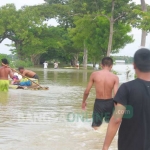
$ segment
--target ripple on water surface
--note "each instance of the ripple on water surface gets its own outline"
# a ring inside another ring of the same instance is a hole
[[[41,91],[19,90],[10,90],[7,100],[0,103],[0,150],[66,150],[97,150],[101,149],[105,137],[107,126],[105,122],[98,131],[94,131],[91,127],[91,123],[92,111],[95,97],[95,93],[93,88],[90,94],[88,100],[88,106],[86,111],[84,113],[81,109],[82,94],[84,90],[88,79],[91,72],[80,71],[76,70],[70,71],[57,70],[56,73],[54,70],[45,72],[44,73],[42,69],[37,71],[40,76],[41,82],[45,86],[49,86],[49,91]],[[110,149],[112,150],[116,150],[117,144],[117,137],[115,137]],[[86,117],[82,118],[82,115],[86,115]]]

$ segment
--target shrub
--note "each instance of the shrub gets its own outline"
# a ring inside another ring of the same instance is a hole
[[[26,61],[20,60],[16,60],[11,62],[11,66],[16,67],[17,68],[21,66],[26,67],[32,67],[33,65],[31,61]]]

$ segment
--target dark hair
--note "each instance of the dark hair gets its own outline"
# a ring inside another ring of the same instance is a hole
[[[142,49],[137,50],[135,54],[134,55],[134,63],[138,69],[139,70],[142,72],[150,72],[150,50],[145,48],[140,48]]]
[[[108,66],[109,67],[113,65],[113,59],[110,57],[105,57],[101,60],[103,61],[101,62],[103,66]]]
[[[6,65],[9,64],[8,60],[6,58],[2,58],[4,59],[1,59],[1,62]]]
[[[24,69],[24,67],[19,67],[18,70]]]

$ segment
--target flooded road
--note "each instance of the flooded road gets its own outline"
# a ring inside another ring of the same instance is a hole
[[[49,69],[45,70],[41,68],[42,69],[34,69],[39,75],[40,79],[40,83],[44,86],[48,86],[50,90],[46,91],[22,90],[15,90],[11,89],[8,95],[8,99],[4,101],[0,100],[0,150],[100,150],[102,146],[105,137],[107,126],[105,122],[98,131],[94,131],[91,127],[92,115],[92,111],[95,97],[95,93],[93,88],[87,101],[88,105],[86,111],[82,111],[81,108],[82,96],[88,80],[92,70],[87,71],[83,70],[71,69],[57,69],[59,70]],[[119,66],[114,66],[114,70],[118,71],[121,83],[126,81],[126,74],[125,74],[127,66],[123,65]],[[111,146],[110,150],[117,150],[117,138],[116,136]],[[134,78],[133,77],[133,69],[131,72],[130,79]],[[129,68],[133,68],[130,65]]]

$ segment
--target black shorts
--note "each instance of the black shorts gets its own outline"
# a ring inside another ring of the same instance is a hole
[[[113,99],[105,99],[107,100],[101,99],[96,99],[95,102],[93,112],[93,118],[92,127],[99,127],[102,123],[102,122],[104,118],[106,122],[110,122],[109,121],[112,115],[114,107],[114,104]]]
[[[31,78],[38,79],[39,79],[38,75],[36,74]]]

